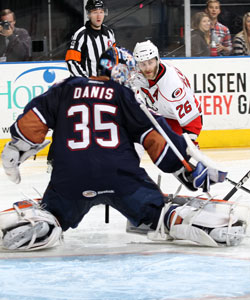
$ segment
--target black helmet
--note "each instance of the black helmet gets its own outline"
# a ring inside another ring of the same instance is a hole
[[[86,5],[85,8],[88,11],[90,11],[94,9],[98,9],[99,8],[104,9],[104,4],[102,0],[88,0]]]

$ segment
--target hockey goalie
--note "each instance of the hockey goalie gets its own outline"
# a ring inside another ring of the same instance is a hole
[[[76,227],[93,206],[101,204],[108,204],[125,216],[136,229],[145,224],[149,229],[149,238],[153,239],[158,238],[159,232],[162,239],[189,240],[203,246],[238,245],[244,237],[244,224],[230,213],[220,213],[209,209],[210,205],[196,206],[192,201],[185,204],[178,204],[170,199],[166,200],[156,184],[140,166],[140,160],[134,148],[134,143],[140,143],[147,152],[156,166],[164,172],[174,174],[181,182],[194,191],[200,190],[208,192],[211,184],[219,184],[225,180],[227,173],[221,170],[195,147],[187,135],[176,135],[162,116],[155,116],[157,122],[190,166],[188,171],[163,137],[157,130],[141,108],[128,84],[129,72],[135,68],[136,63],[130,52],[123,48],[113,47],[102,54],[98,65],[99,73],[96,78],[71,77],[58,84],[54,85],[45,93],[35,98],[25,107],[23,112],[10,128],[11,141],[6,144],[2,153],[2,163],[6,174],[11,181],[17,184],[21,181],[20,166],[26,159],[35,154],[48,144],[44,139],[49,129],[53,130],[52,140],[54,153],[53,168],[49,184],[40,200],[29,199],[14,203],[12,208],[0,212],[0,223],[2,246],[9,250],[28,251],[47,248],[56,246],[61,239],[63,231]]]

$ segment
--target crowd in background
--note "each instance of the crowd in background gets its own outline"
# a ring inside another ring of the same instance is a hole
[[[232,40],[229,29],[218,21],[218,17],[221,12],[220,3],[218,0],[208,0],[206,7],[205,12],[198,12],[193,16],[192,23],[191,42],[192,56],[217,56],[240,55],[250,55],[250,12],[247,12],[243,17],[242,27],[242,31],[236,34]]]
[[[231,35],[229,28],[218,21],[218,18],[222,11],[220,1],[216,0],[208,0],[205,8],[203,11],[195,12],[192,16],[191,41],[191,55],[194,57],[205,56],[241,56],[250,55],[250,12],[246,12],[242,18],[242,27],[241,31],[235,34]],[[0,62],[22,61],[35,60],[32,56],[32,43],[30,35],[26,29],[15,27],[16,22],[19,23],[16,19],[15,14],[12,10],[6,8],[0,12]],[[120,44],[122,45],[122,41],[120,40]],[[75,32],[71,32],[72,35]]]

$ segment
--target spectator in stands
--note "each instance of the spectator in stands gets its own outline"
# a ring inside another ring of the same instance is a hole
[[[22,61],[26,61],[30,59],[31,53],[31,39],[26,29],[22,28],[16,28],[15,26],[16,20],[14,12],[9,9],[5,9],[0,12],[0,62],[8,61],[6,62]]]
[[[233,51],[234,55],[240,56],[246,55],[250,55],[250,12],[247,12],[243,17],[242,29],[244,29],[235,35],[233,42]]]
[[[191,55],[194,56],[210,56],[210,28],[211,24],[209,16],[205,13],[203,12],[197,12],[193,17],[192,22],[192,26],[193,30],[191,33]]]
[[[230,55],[232,51],[232,44],[231,35],[229,29],[224,25],[218,22],[218,17],[221,12],[220,5],[220,1],[216,0],[208,0],[206,6],[205,12],[209,15],[211,22],[211,41],[215,41],[217,48],[218,55],[221,56]]]

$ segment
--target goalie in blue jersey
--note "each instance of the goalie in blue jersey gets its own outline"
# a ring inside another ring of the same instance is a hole
[[[49,184],[41,200],[37,202],[27,201],[14,203],[13,208],[0,213],[0,227],[3,233],[3,247],[12,250],[33,250],[55,246],[60,239],[62,232],[70,228],[76,228],[83,218],[94,205],[107,204],[120,212],[136,227],[143,224],[154,230],[161,228],[167,238],[191,240],[202,245],[215,246],[219,243],[236,244],[240,242],[242,229],[235,217],[229,221],[229,215],[221,216],[204,209],[197,214],[198,208],[188,205],[183,207],[170,202],[166,203],[162,193],[143,168],[139,167],[140,161],[133,144],[140,143],[148,153],[154,163],[164,172],[178,174],[178,178],[192,190],[209,190],[209,182],[222,182],[227,174],[218,170],[203,158],[200,162],[201,154],[187,137],[176,135],[161,116],[155,116],[159,124],[186,160],[195,160],[192,172],[187,172],[180,161],[161,135],[157,131],[136,100],[133,91],[128,86],[130,73],[135,67],[135,61],[130,52],[122,48],[112,47],[102,54],[99,63],[99,76],[90,78],[72,77],[52,87],[45,93],[33,99],[27,106],[10,129],[12,140],[6,144],[2,154],[3,167],[10,180],[16,183],[21,181],[18,165],[47,145],[45,138],[49,129],[53,129],[54,164]],[[232,229],[234,233],[226,234]]]

